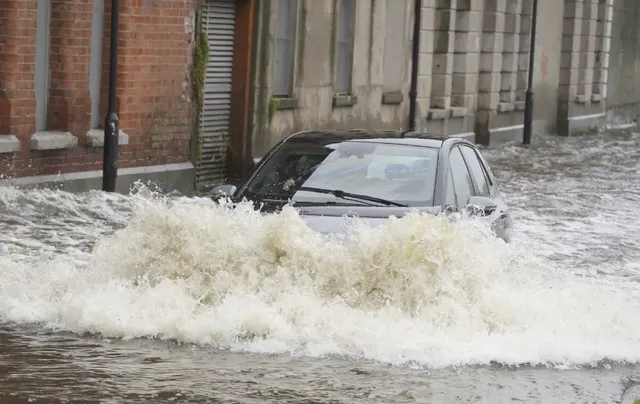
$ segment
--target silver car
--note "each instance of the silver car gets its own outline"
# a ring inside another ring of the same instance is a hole
[[[245,199],[255,202],[264,212],[275,212],[290,202],[295,207],[310,228],[323,233],[343,232],[346,224],[345,216],[357,216],[372,224],[381,223],[391,216],[400,217],[411,211],[417,210],[434,214],[465,210],[474,215],[489,216],[496,235],[508,242],[507,231],[512,224],[508,208],[501,196],[496,180],[486,160],[474,144],[459,137],[443,137],[416,132],[371,130],[323,131],[297,132],[280,142],[267,153],[239,185],[221,185],[214,188],[211,195],[215,198],[226,196],[236,203]]]

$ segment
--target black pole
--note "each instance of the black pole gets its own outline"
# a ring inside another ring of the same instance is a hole
[[[528,75],[528,87],[526,91],[523,136],[523,144],[527,145],[531,144],[533,112],[533,74],[535,62],[534,56],[535,56],[537,13],[538,0],[533,0],[533,5],[531,25],[529,60]]]
[[[103,183],[102,187],[104,192],[114,192],[116,184],[118,157],[118,148],[119,134],[118,119],[116,111],[116,93],[117,59],[118,37],[119,0],[112,0],[111,17],[110,46],[109,75],[108,112],[105,120],[104,139],[103,172]]]
[[[415,0],[413,35],[412,60],[411,79],[409,97],[410,97],[409,104],[409,131],[414,131],[416,127],[415,123],[416,119],[417,89],[417,84],[419,68],[420,38],[421,20],[422,0]]]

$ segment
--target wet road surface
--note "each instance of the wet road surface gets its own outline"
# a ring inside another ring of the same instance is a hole
[[[630,402],[640,383],[640,215],[640,136],[637,129],[629,128],[589,137],[536,139],[531,147],[508,146],[485,151],[513,213],[515,226],[512,246],[489,238],[476,223],[454,226],[430,217],[390,226],[384,233],[361,228],[348,246],[317,239],[291,214],[269,221],[251,212],[222,213],[206,201],[160,201],[143,193],[135,197],[90,193],[78,195],[0,187],[0,403],[41,402],[151,403],[156,402],[207,403],[504,403]]]

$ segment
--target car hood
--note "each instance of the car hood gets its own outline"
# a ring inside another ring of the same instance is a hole
[[[416,210],[427,213],[436,214],[439,212],[439,208],[428,208],[412,209],[400,208],[352,209],[346,212],[342,209],[329,208],[309,209],[308,208],[298,209],[301,218],[309,228],[317,232],[324,234],[344,233],[347,229],[348,224],[354,220],[361,221],[370,226],[376,227],[384,224],[392,215],[399,218],[410,212]]]

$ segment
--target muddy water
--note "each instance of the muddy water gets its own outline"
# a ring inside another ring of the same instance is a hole
[[[99,192],[75,195],[58,192],[0,189],[0,402],[59,402],[390,403],[508,402],[549,403],[584,402],[608,403],[631,402],[640,387],[640,223],[640,135],[628,127],[594,137],[537,139],[531,147],[507,146],[486,152],[513,212],[516,226],[511,246],[491,237],[483,222],[416,216],[396,221],[381,229],[354,226],[346,240],[326,239],[310,232],[293,211],[266,218],[246,207],[231,211],[205,200],[158,197],[143,190],[131,196],[106,195]]]

